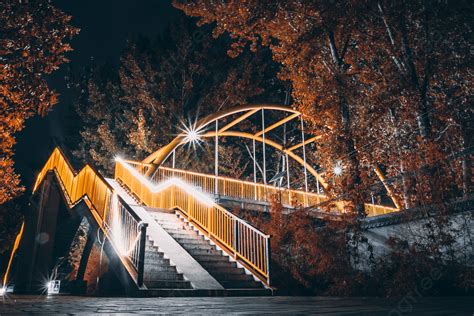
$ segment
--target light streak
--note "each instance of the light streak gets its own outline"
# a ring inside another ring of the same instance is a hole
[[[157,184],[153,183],[147,178],[145,177],[119,157],[117,157],[115,161],[121,164],[136,178],[143,184],[153,193],[157,193],[166,189],[172,186],[175,186],[183,190],[188,194],[194,197],[198,201],[208,207],[216,205],[215,204],[214,200],[194,186],[191,185],[178,178],[173,177],[162,182]]]

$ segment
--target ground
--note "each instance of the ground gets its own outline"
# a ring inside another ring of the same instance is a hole
[[[62,314],[105,313],[109,314],[126,313],[173,314],[211,314],[215,315],[230,314],[313,314],[336,315],[474,315],[474,301],[473,297],[457,298],[422,298],[411,295],[401,299],[358,298],[301,297],[209,297],[185,298],[181,297],[165,298],[82,297],[66,296],[26,296],[10,295],[3,298],[3,303],[0,304],[0,315],[21,314],[36,314],[53,315]]]

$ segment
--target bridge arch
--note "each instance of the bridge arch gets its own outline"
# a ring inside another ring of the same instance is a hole
[[[288,148],[278,142],[265,137],[266,133],[290,121],[302,117],[300,112],[288,106],[273,104],[247,104],[214,113],[198,121],[195,128],[196,131],[202,131],[212,124],[221,119],[237,114],[241,114],[229,123],[217,130],[217,137],[236,137],[250,139],[270,146],[282,152],[287,155],[298,163],[316,178],[323,187],[327,188],[327,183],[321,175],[311,166],[305,162],[305,157],[301,157],[293,151],[316,140],[320,137],[313,137],[301,143],[292,146]],[[254,134],[230,129],[251,116],[265,110],[279,111],[288,113],[288,116],[272,124],[267,127],[263,126],[261,131]],[[156,168],[163,163],[166,159],[176,148],[189,142],[189,138],[186,133],[182,133],[177,136],[168,144],[153,153],[143,160],[144,163],[155,165],[155,168],[151,168],[149,174],[153,173]],[[207,131],[198,136],[202,138],[211,138],[216,137],[216,131]]]
[[[305,174],[305,185],[307,190],[307,172],[312,174],[324,188],[327,188],[328,184],[321,174],[306,162],[305,151],[305,146],[320,139],[322,136],[315,136],[305,139],[304,134],[304,128],[302,116],[300,112],[288,106],[275,104],[247,104],[216,112],[198,121],[193,130],[202,133],[198,136],[203,138],[233,137],[237,137],[249,139],[270,146],[283,153],[294,160],[304,168]],[[297,120],[301,120],[302,136],[301,142],[288,147],[266,137],[265,134],[278,127],[292,120]],[[191,141],[188,134],[183,132],[178,135],[169,143],[156,151],[142,161],[153,166],[148,170],[147,175],[151,176],[156,170],[176,148]],[[262,129],[256,133],[250,133],[232,129],[232,128],[251,116],[256,114],[261,111],[262,113]],[[268,126],[264,125],[263,116],[265,110],[278,111],[287,113],[286,117],[275,122]],[[376,165],[374,168],[377,175],[385,187],[388,194],[398,209],[399,204],[387,183],[380,169]],[[222,119],[232,116],[238,114],[240,115],[222,127],[218,127],[213,131],[206,131],[206,128]],[[294,150],[303,147],[303,157],[297,155]]]

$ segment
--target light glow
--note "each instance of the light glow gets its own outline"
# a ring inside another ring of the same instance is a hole
[[[46,285],[47,289],[47,293],[48,295],[55,294],[59,294],[60,290],[60,280],[51,280],[53,281],[49,281]]]
[[[196,149],[196,145],[198,145],[203,141],[201,135],[202,137],[203,128],[197,126],[197,119],[196,119],[193,124],[190,120],[188,125],[187,125],[183,122],[181,122],[182,125],[181,132],[184,136],[184,143],[187,143],[195,149]]]
[[[6,288],[5,287],[1,287],[0,290],[0,296],[4,296],[6,293]]]
[[[336,163],[333,168],[333,173],[336,177],[340,177],[343,173],[344,172],[344,168],[341,162],[340,161],[336,162]]]
[[[123,234],[122,227],[122,223],[120,214],[119,209],[119,202],[117,193],[113,192],[111,200],[110,215],[112,219],[110,225],[111,235],[117,250],[120,255],[125,256],[127,252],[124,245],[122,235]]]
[[[183,190],[188,194],[192,196],[199,202],[203,204],[208,207],[214,206],[215,204],[214,200],[210,197],[201,191],[197,188],[185,182],[179,178],[174,177],[157,184],[153,183],[147,178],[141,174],[134,168],[128,164],[123,160],[121,158],[117,158],[116,162],[123,165],[127,170],[131,172],[133,176],[139,180],[143,184],[153,193],[157,193],[162,191],[172,186],[175,186]]]

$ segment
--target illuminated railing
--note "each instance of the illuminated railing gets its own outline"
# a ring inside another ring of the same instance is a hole
[[[391,207],[380,205],[365,203],[365,211],[368,217],[369,217],[397,212],[399,211],[399,209]]]
[[[15,239],[10,256],[10,257],[5,274],[4,274],[2,287],[0,289],[2,291],[6,291],[6,287],[8,286],[9,276],[9,274],[14,257],[19,247],[20,242],[23,234],[25,223],[23,222],[21,226],[20,230]]]
[[[132,274],[140,287],[143,283],[144,256],[146,235],[146,224],[142,224],[140,219],[136,213],[119,197],[114,193],[112,187],[106,182],[104,178],[91,167],[87,165],[80,171],[77,174],[62,153],[58,147],[53,152],[41,171],[37,178],[33,192],[37,190],[45,177],[50,171],[54,171],[58,179],[70,208],[82,200],[87,204],[94,218],[104,233],[111,242],[115,250],[119,255],[120,259],[124,262],[127,268],[132,268]]]
[[[288,189],[246,181],[239,180],[226,177],[218,176],[217,195],[244,200],[263,202],[269,202],[275,197],[279,199],[283,206],[290,206],[305,205],[314,206],[328,201],[328,197],[322,194]],[[153,177],[154,182],[159,183],[167,179],[174,178],[181,178],[186,182],[200,188],[204,192],[211,194],[215,194],[216,188],[215,181],[216,177],[212,175],[183,170],[164,167],[159,167]],[[373,216],[391,213],[397,211],[397,208],[380,205],[365,203],[365,209],[368,216]],[[141,174],[145,174],[150,165],[139,162],[127,161],[127,163],[131,165]]]
[[[115,178],[123,184],[146,205],[157,208],[177,209],[192,222],[196,224],[201,231],[218,244],[229,254],[249,268],[259,278],[268,285],[270,284],[270,236],[263,233],[228,211],[214,202],[212,198],[194,186],[179,178],[169,178],[157,184],[146,179],[141,172],[122,160],[117,160],[115,174]]]

